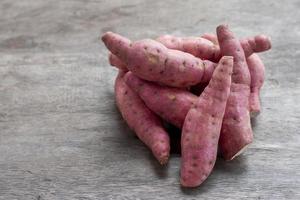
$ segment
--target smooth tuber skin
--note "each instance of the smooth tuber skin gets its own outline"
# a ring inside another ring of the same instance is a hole
[[[264,35],[258,35],[254,37],[250,37],[240,40],[241,45],[244,51],[246,58],[250,56],[254,53],[257,53],[269,50],[270,48],[271,50],[271,41],[270,37],[268,37]]]
[[[143,80],[137,77],[130,72],[128,72],[124,78],[127,85],[139,95],[142,100],[143,100],[147,107],[158,115],[163,119],[179,128],[181,128],[187,113],[191,107],[197,100],[198,97],[186,90],[164,86],[161,86],[151,82]]]
[[[219,46],[214,44],[210,41],[204,38],[200,37],[177,37],[170,35],[165,35],[158,37],[156,40],[158,41],[167,47],[167,48],[174,49],[189,53],[199,58],[204,59],[215,60],[219,60],[220,56]]]
[[[114,66],[121,70],[126,72],[127,71],[128,71],[126,64],[121,61],[118,57],[111,53],[109,55],[109,61],[110,65]]]
[[[149,110],[138,96],[128,87],[124,81],[124,72],[120,71],[118,76],[115,82],[115,88],[116,102],[119,109],[124,119],[127,123],[130,128],[134,130],[139,139],[145,143],[151,150],[153,154],[156,158],[162,165],[167,163],[169,157],[170,149],[170,142],[168,134],[164,129],[161,121],[153,112]]]
[[[250,75],[246,61],[244,52],[240,42],[229,29],[226,25],[221,25],[217,27],[218,42],[219,42],[222,55],[233,56],[234,60],[232,79],[232,83],[223,121],[219,143],[222,155],[225,160],[230,160],[238,155],[251,143],[253,139],[253,135],[250,122],[249,106],[250,84]]]
[[[215,163],[217,155],[218,142],[227,100],[230,92],[231,77],[233,66],[233,58],[229,56],[224,56],[220,61],[216,69],[210,82],[198,99],[195,106],[190,109],[185,119],[182,131],[181,146],[182,153],[181,166],[181,177],[180,181],[182,186],[187,187],[197,187],[206,179],[211,172]]]
[[[250,112],[251,117],[255,117],[259,114],[261,109],[259,96],[260,92],[260,90],[264,82],[265,71],[265,67],[262,61],[258,55],[256,54],[252,54],[251,56],[247,58],[247,62],[251,77],[250,94],[249,102]]]
[[[215,68],[216,64],[209,61],[204,62],[200,59],[188,53],[183,52],[166,48],[165,46],[155,40],[147,39],[134,42],[131,42],[126,38],[122,36],[111,32],[107,32],[101,38],[108,49],[125,63],[128,69],[137,76],[143,79],[160,83],[166,85],[176,87],[187,87],[210,79],[214,68]]]
[[[218,45],[219,45],[217,36],[215,34],[211,33],[204,33],[201,37],[206,39],[212,42],[213,44]]]
[[[259,92],[263,84],[264,80],[264,74],[265,68],[263,64],[258,55],[252,52],[258,52],[265,51],[271,48],[271,43],[270,38],[263,35],[257,35],[259,36],[251,37],[247,38],[240,41],[243,46],[244,51],[248,49],[248,50],[245,54],[251,78],[251,90],[249,102],[250,106],[250,113],[251,117],[255,117],[260,113],[260,109]],[[208,83],[199,83],[191,87],[192,92],[197,95],[201,94],[207,84]],[[209,40],[216,45],[219,45],[217,35],[210,33],[204,33],[201,37]],[[246,45],[250,43],[253,44],[252,47],[250,45]],[[255,40],[256,37],[256,42],[250,42]]]
[[[200,37],[179,37],[168,35],[164,35],[157,38],[157,40],[163,44],[170,49],[174,49],[189,53],[199,58],[204,59],[210,60],[214,62],[218,62],[222,55],[220,51],[220,48],[218,44],[216,35],[210,33],[206,33]],[[270,38],[264,35],[258,35],[256,36],[247,38],[240,40],[240,42],[245,53],[246,58],[252,55],[252,54],[269,50],[271,47],[271,42]]]

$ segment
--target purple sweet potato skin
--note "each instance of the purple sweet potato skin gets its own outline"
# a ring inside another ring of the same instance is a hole
[[[233,56],[234,60],[232,79],[231,90],[227,103],[221,131],[220,139],[219,144],[223,158],[226,160],[230,160],[234,158],[245,146],[251,143],[253,139],[253,135],[250,122],[249,106],[250,84],[250,75],[248,67],[246,61],[244,52],[242,47],[239,41],[229,29],[226,25],[221,25],[217,27],[217,34],[220,47],[222,55]]]
[[[202,60],[199,59],[189,54],[176,50],[167,49],[167,48],[158,42],[153,40],[147,39],[139,41],[132,45],[132,52],[128,58],[129,62],[128,68],[134,73],[140,77],[147,80],[151,81],[155,81],[167,85],[177,87],[185,87],[196,84],[201,81],[204,73],[204,66]]]
[[[206,39],[212,42],[213,44],[218,45],[219,43],[218,44],[218,39],[216,35],[212,33],[203,33],[205,34],[201,35],[201,37]]]
[[[164,86],[158,85],[154,83],[140,79],[132,73],[128,72],[124,78],[128,86],[137,93],[144,102],[148,108],[154,112],[166,121],[174,125],[179,128],[181,128],[187,113],[191,107],[197,100],[197,96],[193,95],[193,94],[186,90]]]
[[[127,63],[123,61],[126,61],[127,56],[127,52],[128,52],[130,48],[131,42],[129,39],[117,34],[110,32],[106,32],[101,38],[106,47],[110,50],[110,52],[116,56],[120,59],[126,64]]]
[[[241,85],[233,83],[232,82],[230,95],[228,99],[225,113],[223,121],[219,144],[222,156],[226,160],[232,160],[237,154],[242,149],[247,145],[251,143],[253,139],[253,135],[251,127],[250,120],[249,110],[247,106],[249,101],[249,87],[245,85]]]
[[[190,91],[194,94],[198,96],[200,95],[208,84],[217,65],[217,64],[208,60],[204,60],[203,62],[206,70],[203,76],[203,78],[201,82],[193,86],[191,86]]]
[[[109,61],[110,65],[114,66],[121,70],[125,72],[128,71],[126,64],[121,61],[118,57],[111,53],[109,55]]]
[[[177,37],[170,35],[165,35],[158,37],[156,40],[158,41],[167,47],[167,48],[174,49],[189,53],[193,55],[202,59],[214,60],[218,60],[220,56],[220,54],[219,47],[210,41],[204,38],[200,37]]]
[[[250,56],[254,53],[262,52],[271,49],[271,41],[270,37],[268,37],[264,35],[261,34],[254,37],[250,37],[240,40],[241,45],[244,51],[246,58]]]
[[[260,113],[261,108],[259,96],[260,92],[260,90],[264,82],[265,71],[265,67],[262,61],[258,55],[256,54],[252,54],[251,56],[247,58],[247,62],[251,77],[251,81],[250,90],[251,91],[249,101],[250,110],[250,114],[253,118],[254,117]]]
[[[128,69],[137,76],[143,79],[160,83],[166,85],[176,87],[187,87],[202,82],[202,79],[210,79],[210,77],[204,77],[206,66],[204,65],[202,60],[188,53],[176,50],[169,49],[160,43],[154,40],[148,39],[132,42],[120,35],[109,32],[103,35],[102,39],[108,49],[125,63]]]
[[[212,60],[210,61],[218,62],[222,55],[221,54],[216,35],[207,33],[199,37],[177,37],[170,35],[164,35],[157,38],[157,40],[163,44],[170,49],[174,49],[189,53],[193,55],[202,59]],[[246,58],[252,55],[252,54],[269,50],[271,47],[271,42],[270,38],[264,35],[260,34],[253,37],[243,38],[245,39],[240,40],[243,49],[245,53]]]
[[[220,61],[218,66],[215,71],[211,80],[208,85],[198,99],[196,105],[190,109],[185,119],[182,131],[181,146],[182,153],[181,166],[181,185],[185,187],[197,187],[206,179],[211,172],[215,163],[217,155],[218,143],[223,117],[225,111],[227,99],[230,93],[231,77],[233,65],[233,58],[225,55]]]
[[[204,69],[204,74],[202,78],[200,83],[208,83],[210,80],[217,65],[217,64],[208,60],[204,60],[203,62],[205,70]]]
[[[142,101],[126,84],[124,80],[124,72],[120,71],[118,76],[115,82],[115,91],[117,107],[118,107],[124,119],[127,123],[130,128],[134,130],[139,139],[147,145],[151,150],[153,154],[156,158],[161,164],[166,164],[168,160],[169,156],[170,148],[170,142],[168,134],[164,129],[161,121],[153,112],[148,109]]]

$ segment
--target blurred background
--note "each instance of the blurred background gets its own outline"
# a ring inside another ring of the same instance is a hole
[[[235,0],[224,1],[202,0],[175,1],[117,0],[29,0],[20,1],[1,0],[0,5],[0,199],[38,199],[187,199],[300,199],[300,150],[300,109],[299,105],[300,94],[299,75],[300,51],[300,0],[283,1]],[[168,166],[162,168],[156,162],[146,147],[136,138],[121,118],[115,106],[113,86],[117,70],[108,65],[108,52],[100,40],[100,36],[107,31],[119,33],[132,39],[153,38],[163,34],[170,34],[180,36],[199,36],[206,32],[215,33],[215,27],[226,22],[238,37],[242,38],[262,33],[272,37],[273,50],[260,54],[266,66],[266,78],[261,96],[263,111],[253,122],[255,141],[245,154],[231,162],[218,161],[215,170],[206,182],[197,189],[187,190],[180,188],[179,179],[180,159],[179,155],[173,154]]]

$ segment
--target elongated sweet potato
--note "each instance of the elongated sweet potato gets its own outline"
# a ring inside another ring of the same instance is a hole
[[[111,53],[109,55],[109,61],[110,65],[114,66],[121,70],[125,72],[128,71],[126,64],[121,61],[118,57]]]
[[[222,155],[225,160],[230,160],[238,155],[251,143],[253,139],[253,135],[250,122],[249,106],[250,84],[250,75],[246,61],[244,52],[239,40],[235,38],[234,34],[229,30],[228,26],[224,25],[220,25],[217,28],[218,43],[219,42],[222,55],[233,56],[234,60],[233,72],[232,79],[230,94],[228,99],[224,117],[221,132],[219,144],[221,151]]]
[[[143,101],[144,101],[148,108],[154,112],[162,118],[168,122],[180,128],[182,127],[185,118],[187,113],[190,108],[195,102],[197,100],[197,96],[193,95],[193,94],[186,90],[164,86],[161,86],[151,82],[143,80],[137,77],[130,72],[128,72],[124,78],[128,86],[138,94]]]
[[[262,87],[264,81],[265,67],[262,61],[258,55],[256,54],[252,54],[251,56],[247,58],[247,62],[251,77],[251,84],[250,91],[251,91],[249,100],[250,112],[251,117],[254,117],[259,114],[261,109],[259,96],[261,87]]]
[[[246,58],[250,56],[254,53],[257,53],[269,50],[270,49],[271,49],[271,38],[265,35],[261,34],[253,37],[248,37],[240,40],[240,42],[245,53],[245,56]],[[215,44],[216,45],[218,45],[218,39],[216,35],[215,34],[207,33],[206,33],[201,36],[201,37],[209,40]]]
[[[205,89],[198,99],[196,105],[190,109],[185,119],[182,131],[181,146],[182,153],[181,166],[181,185],[185,187],[195,187],[200,185],[208,176],[211,172],[215,163],[217,155],[218,142],[227,100],[230,92],[231,78],[233,63],[233,58],[224,56],[220,61],[209,84]]]
[[[116,77],[115,88],[116,102],[119,109],[124,119],[127,123],[130,128],[134,130],[139,139],[145,143],[151,150],[158,161],[162,164],[166,164],[168,160],[169,156],[170,148],[170,143],[168,133],[164,129],[161,121],[153,112],[148,109],[142,101],[126,84],[124,80],[124,72],[119,72],[117,79]]]
[[[158,37],[156,40],[163,44],[167,47],[171,49],[174,49],[189,53],[193,55],[202,59],[219,60],[220,56],[219,46],[214,44],[210,41],[204,38],[200,37],[177,37],[170,35],[165,35]]]
[[[170,86],[179,87],[187,87],[211,78],[212,77],[205,77],[212,74],[205,71],[211,72],[215,68],[216,64],[209,61],[205,63],[200,59],[188,53],[183,52],[166,48],[165,46],[155,40],[147,39],[134,42],[130,42],[127,38],[111,32],[107,32],[102,37],[103,42],[109,50],[124,62],[129,70],[136,75],[141,78],[149,81],[153,81]]]
[[[220,49],[218,43],[214,34],[205,34],[200,37],[178,37],[167,35],[160,36],[160,37],[156,39],[170,49],[174,49],[186,52],[191,54],[202,59],[212,60],[210,61],[218,62],[221,57]],[[245,56],[248,57],[256,52],[262,52],[271,49],[271,43],[270,38],[264,35],[258,35],[256,36],[247,38],[240,40],[243,50],[244,48]]]
[[[206,39],[212,42],[213,44],[218,45],[219,43],[218,44],[218,39],[216,35],[211,33],[204,33],[201,37]]]
[[[270,38],[263,35],[258,35],[258,36],[246,38],[247,39],[240,40],[242,46],[245,51],[246,49],[245,55],[250,73],[251,77],[251,90],[249,102],[250,109],[250,113],[251,117],[254,117],[260,113],[260,109],[259,92],[263,84],[264,80],[264,74],[265,68],[263,64],[258,55],[253,52],[259,52],[267,50],[271,48],[271,43]],[[202,82],[197,84],[191,87],[191,91],[198,96],[204,89],[208,83]],[[218,40],[216,35],[211,33],[206,33],[201,36],[202,37],[209,40],[218,46]]]
[[[254,53],[257,53],[265,51],[271,49],[271,41],[270,37],[266,36],[261,34],[253,37],[250,37],[240,40],[241,45],[244,51],[246,58],[250,56]]]

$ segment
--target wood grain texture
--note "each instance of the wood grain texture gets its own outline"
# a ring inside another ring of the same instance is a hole
[[[22,1],[0,0],[0,200],[21,199],[53,200],[66,199],[214,199],[300,199],[300,103],[300,50],[300,25],[299,1],[292,0],[287,3],[276,1],[201,1],[192,0],[175,3],[170,1],[106,0],[26,0]],[[106,31],[114,31],[134,39],[157,36],[166,33],[180,35],[200,35],[205,32],[214,32],[217,24],[228,22],[239,37],[243,37],[263,32],[271,36],[274,45],[272,51],[261,55],[266,67],[266,81],[261,95],[263,111],[259,117],[253,121],[255,141],[244,155],[231,162],[225,162],[219,159],[212,174],[202,186],[196,189],[181,189],[179,183],[180,156],[173,155],[167,167],[162,167],[155,161],[150,152],[132,133],[121,118],[115,106],[113,91],[113,82],[117,71],[109,66],[107,59],[108,52],[99,41],[99,36]]]

